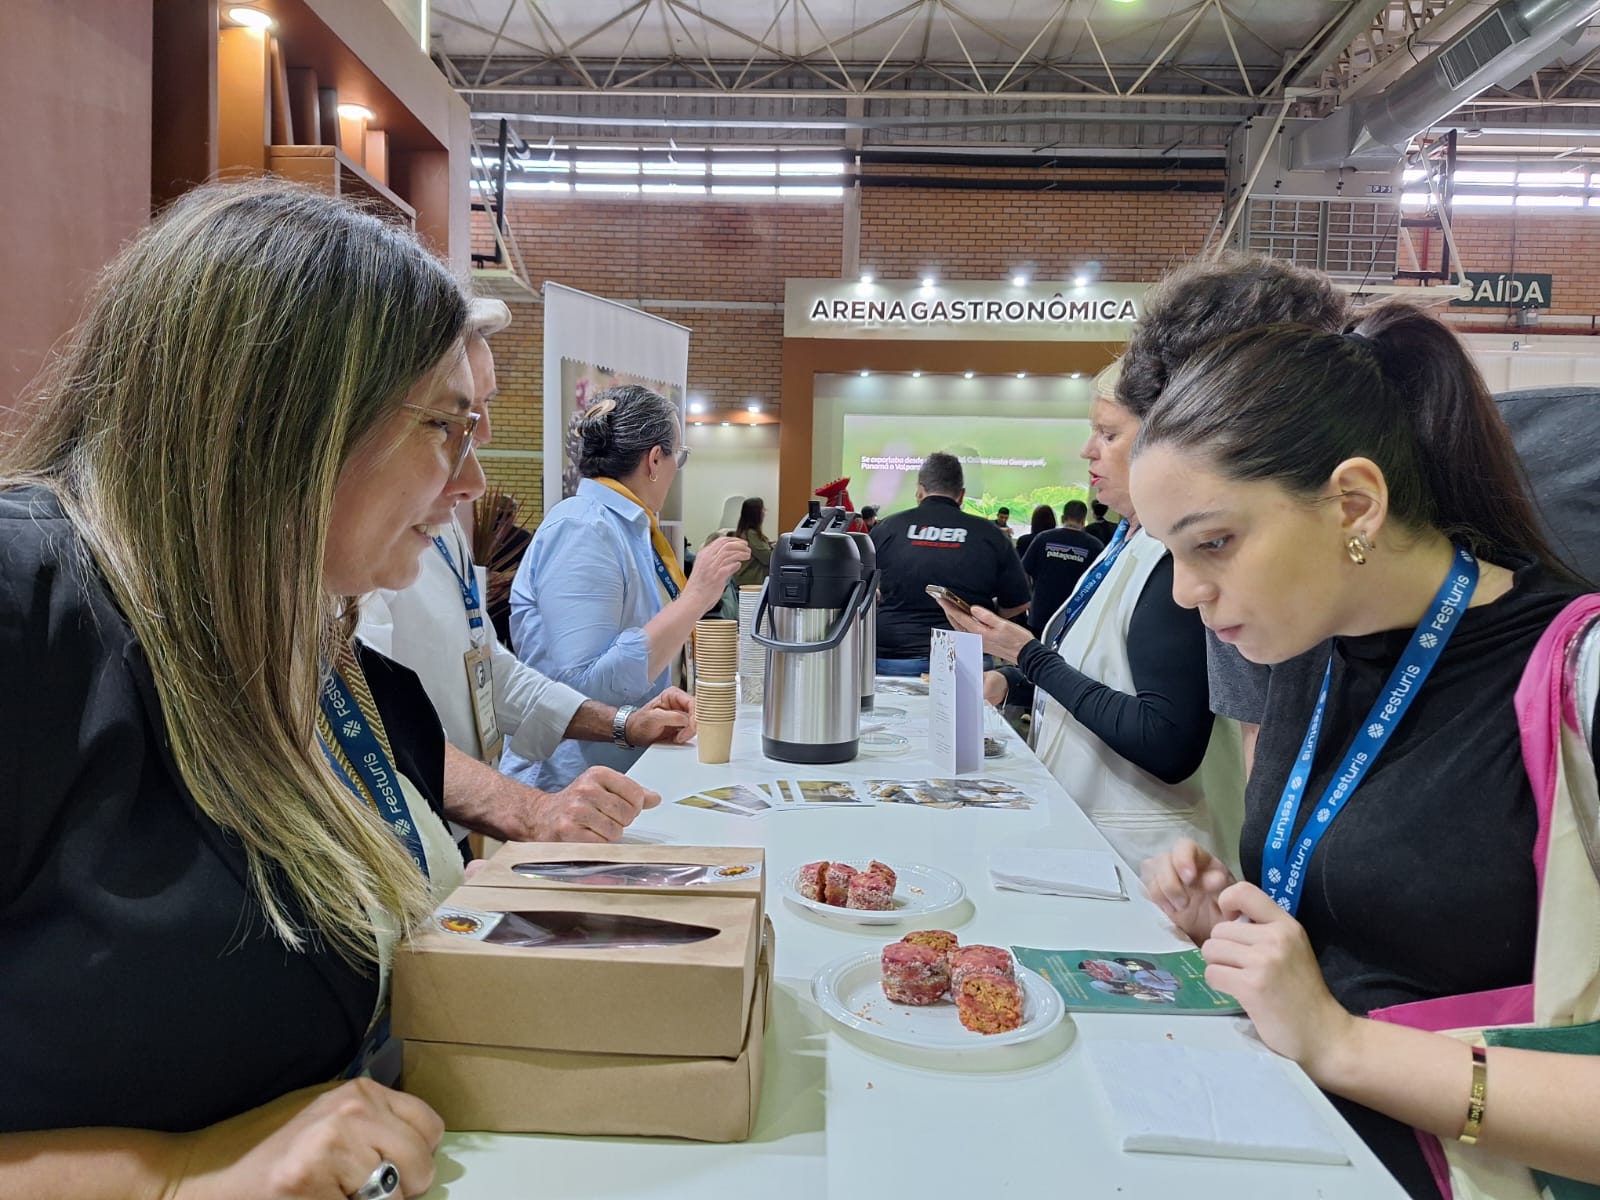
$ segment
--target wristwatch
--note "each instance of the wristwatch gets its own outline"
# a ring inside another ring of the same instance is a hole
[[[637,710],[637,706],[629,705],[622,705],[617,708],[612,723],[612,743],[618,747],[627,748],[632,748],[632,744],[628,740],[626,734],[626,724],[628,720]]]

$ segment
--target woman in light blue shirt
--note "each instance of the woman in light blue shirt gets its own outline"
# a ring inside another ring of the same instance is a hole
[[[672,666],[687,643],[695,623],[719,602],[726,582],[751,554],[743,539],[719,538],[697,556],[693,577],[687,581],[656,517],[687,457],[676,408],[669,400],[640,385],[625,385],[601,393],[579,418],[579,486],[577,494],[560,502],[546,516],[516,574],[511,591],[511,626],[518,656],[539,671],[600,701],[620,706],[642,705],[671,683]],[[563,788],[591,765],[626,771],[641,753],[628,745],[566,741],[542,764],[505,752],[503,771],[547,791]]]

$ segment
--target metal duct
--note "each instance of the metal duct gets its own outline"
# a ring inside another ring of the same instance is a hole
[[[1410,140],[1495,83],[1520,80],[1565,40],[1573,39],[1600,10],[1600,0],[1501,0],[1468,28],[1377,95],[1360,98],[1293,135],[1288,149],[1292,169],[1385,169],[1397,164]]]

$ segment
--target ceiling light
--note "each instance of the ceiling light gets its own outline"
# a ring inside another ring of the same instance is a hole
[[[911,374],[913,378],[920,378],[923,373],[921,370],[913,370]]]
[[[859,373],[860,377],[867,378],[871,373],[867,370],[861,370]]]
[[[1020,380],[1026,377],[1026,371],[1020,371],[1016,373],[1016,378]]]
[[[921,286],[925,288],[931,288],[935,286],[937,281],[933,276],[926,276],[921,279]]]
[[[1086,286],[1088,282],[1088,278],[1084,275],[1081,274],[1074,277],[1074,286],[1079,288]]]
[[[1027,284],[1028,280],[1027,275],[1018,273],[1011,278],[1011,283],[1015,286],[1021,287]]]
[[[964,378],[971,380],[975,376],[975,372],[969,370],[964,373]]]
[[[874,282],[874,276],[870,273],[863,273],[860,277],[860,281],[862,284],[869,285]]]
[[[748,412],[755,414],[762,412],[762,405],[757,401],[750,401],[746,407]]]
[[[1082,372],[1072,372],[1070,378],[1074,379],[1078,379],[1082,377]]]
[[[342,103],[337,106],[337,113],[342,119],[372,121],[374,116],[370,109],[358,104],[350,103]]]
[[[274,24],[273,18],[267,13],[255,8],[250,7],[236,6],[228,9],[226,15],[235,25],[260,30],[270,29]]]
[[[721,422],[722,427],[727,427],[731,426],[732,422],[725,420]]]
[[[693,414],[702,414],[705,410],[705,406],[703,402],[698,401],[694,401],[689,404],[689,411]]]

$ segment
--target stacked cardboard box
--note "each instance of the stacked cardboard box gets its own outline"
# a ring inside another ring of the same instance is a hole
[[[392,1029],[405,1042],[403,1087],[433,1105],[450,1129],[687,1137],[707,1141],[738,1141],[750,1136],[759,1099],[772,969],[771,929],[763,914],[763,855],[759,849],[509,843],[439,910],[432,929],[416,938],[396,956]],[[553,924],[571,916],[646,918],[705,928],[712,936],[684,944],[632,949],[561,945],[528,948],[482,940],[504,913],[549,913]],[[710,868],[704,881],[687,887],[642,887],[621,883],[577,884],[517,872],[517,864],[594,862],[702,864]]]

